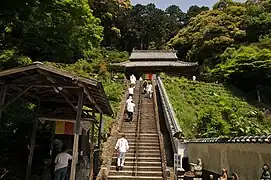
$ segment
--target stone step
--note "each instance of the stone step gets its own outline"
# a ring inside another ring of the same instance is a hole
[[[159,143],[159,139],[158,138],[156,139],[151,139],[143,138],[145,139],[141,138],[140,137],[139,142],[154,143]],[[137,141],[136,140],[135,138],[131,139],[133,138],[128,138],[130,139],[126,138],[128,142],[128,143],[133,142]]]
[[[138,161],[137,164],[139,166],[157,166],[161,167],[162,163],[161,165],[161,160],[159,163],[158,161],[154,162]],[[135,164],[135,162],[133,161],[125,160],[125,166],[134,166]],[[112,159],[112,164],[110,165],[116,166],[117,159],[115,158]]]
[[[161,147],[157,145],[158,146],[138,146],[139,149],[144,149],[148,150],[153,149],[158,149]],[[135,146],[131,145],[130,147],[129,145],[129,148],[131,151],[135,149]]]
[[[158,177],[162,177],[162,173],[161,169],[157,171],[137,171],[137,176],[145,176]],[[128,176],[132,176],[136,173],[132,170],[125,170],[123,167],[123,169],[119,171],[113,170],[110,171],[109,176],[109,178],[112,174],[113,176],[115,175]]]
[[[159,142],[153,142],[155,143],[149,142],[139,142],[138,145],[141,146],[159,146]],[[128,141],[129,146],[135,146],[136,143],[135,142],[131,142],[129,143]]]
[[[161,157],[160,151],[156,151],[158,152],[149,152],[151,153],[145,152],[138,152],[138,156],[141,157]],[[135,151],[130,151],[124,156],[129,157],[134,157],[135,155]]]
[[[139,166],[136,168],[140,171],[161,171],[161,166]],[[126,166],[122,169],[124,170],[131,171],[129,170],[134,170],[135,166]],[[116,166],[110,166],[110,170],[115,170],[116,168]]]
[[[142,137],[148,137],[149,138],[154,137],[158,137],[158,133],[140,133],[139,136]],[[136,136],[136,133],[134,133],[128,132],[130,133],[125,133],[126,138],[132,136]],[[122,131],[121,132],[122,134]]]
[[[136,110],[133,115],[133,120],[131,124],[126,121],[127,114],[124,115],[124,120],[121,126],[121,133],[124,133],[130,147],[129,151],[126,153],[125,166],[122,170],[116,172],[116,162],[117,160],[116,153],[112,159],[112,165],[110,168],[109,175],[108,179],[131,180],[135,179],[140,180],[150,179],[157,180],[163,179],[162,174],[162,168],[159,137],[157,130],[157,122],[154,109],[153,99],[144,98],[144,95],[139,96],[141,92],[141,90],[138,83],[136,86],[134,96],[133,98],[135,102],[136,106]],[[139,137],[137,137],[138,117],[139,109],[140,107],[140,116]],[[138,173],[135,177],[134,169],[135,165],[137,166]],[[136,143],[138,143],[138,153],[136,156],[135,151]],[[141,107],[138,106],[139,101],[139,97],[143,98],[142,99]]]
[[[139,141],[150,142],[159,142],[158,136],[156,137],[139,137],[138,139]],[[132,136],[134,137],[125,137],[129,143],[129,141],[135,142],[134,141],[136,140],[136,136]]]
[[[147,152],[154,153],[160,153],[160,148],[153,148],[151,149],[140,149],[139,148],[138,153],[149,153]],[[133,152],[131,153],[135,152],[136,149],[134,148],[130,148],[128,152],[126,153],[131,152]]]
[[[109,176],[108,179],[109,180],[119,179],[124,180],[160,180],[160,179],[162,180],[163,179],[162,175],[161,177],[152,176],[154,177],[150,176],[135,176],[137,177],[133,176],[126,176],[120,175],[117,175],[113,176]]]
[[[161,162],[161,157],[136,157],[138,158],[134,157],[126,157],[125,160],[125,162],[133,162],[136,158],[139,163],[139,161],[142,162]],[[116,161],[116,157],[113,157],[113,161]]]
[[[157,133],[157,130],[153,129],[149,129],[143,130],[141,129],[140,133]]]

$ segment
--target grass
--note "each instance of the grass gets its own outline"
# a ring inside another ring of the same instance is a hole
[[[173,107],[180,126],[187,138],[214,137],[227,137],[251,135],[261,135],[271,133],[271,124],[269,119],[265,117],[264,112],[260,109],[249,104],[241,97],[237,97],[233,95],[231,89],[229,89],[220,84],[199,82],[195,82],[182,78],[165,76],[164,83],[166,90]]]

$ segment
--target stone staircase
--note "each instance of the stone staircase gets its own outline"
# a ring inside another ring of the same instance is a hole
[[[141,95],[140,86],[138,81],[134,94],[134,103],[136,104],[136,108],[133,117],[133,121],[131,124],[125,120],[123,120],[121,131],[121,133],[124,133],[129,144],[130,150],[126,153],[125,166],[121,171],[116,171],[116,155],[114,155],[110,169],[108,179],[110,180],[117,179],[126,180],[141,179],[156,180],[163,179],[162,170],[162,162],[160,150],[160,146],[155,116],[154,103],[152,99],[148,99]],[[138,146],[136,146],[137,138],[137,129],[139,133],[138,142]],[[136,128],[139,127],[139,129]]]

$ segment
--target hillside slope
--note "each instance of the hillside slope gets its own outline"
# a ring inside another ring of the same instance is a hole
[[[223,85],[211,83],[195,82],[183,78],[171,77],[166,76],[163,81],[168,95],[174,109],[177,118],[185,136],[189,138],[230,136],[257,135],[267,134],[271,132],[271,124],[267,117],[265,117],[263,110],[248,104],[242,97],[237,97],[233,95],[231,89],[224,87]]]

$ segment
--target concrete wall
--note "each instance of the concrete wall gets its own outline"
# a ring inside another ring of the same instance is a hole
[[[233,171],[238,174],[241,180],[259,180],[261,176],[262,172],[262,167],[264,163],[268,163],[271,167],[271,144],[243,144],[239,143],[233,144],[226,144],[192,143],[188,143],[187,146],[188,157],[190,162],[196,162],[197,158],[201,158],[203,162],[203,168],[209,171],[217,173],[221,173],[221,168],[227,168],[230,176]]]

